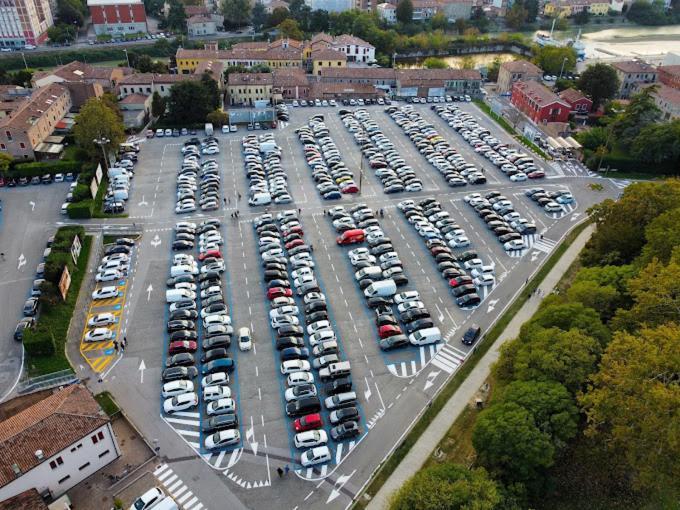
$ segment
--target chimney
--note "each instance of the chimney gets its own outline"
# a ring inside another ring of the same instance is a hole
[[[34,454],[38,460],[43,460],[44,456],[44,454],[43,450],[36,450]]]
[[[12,463],[12,469],[14,473],[17,477],[21,476],[22,473],[20,468],[19,468],[18,464],[14,463],[13,465]]]

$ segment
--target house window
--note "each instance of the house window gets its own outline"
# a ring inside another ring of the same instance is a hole
[[[6,148],[5,144],[1,143],[0,144],[0,149],[2,150],[6,150]]]
[[[20,148],[24,149],[25,147],[25,145],[22,141],[20,144]]]
[[[50,464],[51,469],[55,469],[59,466],[63,465],[63,460],[61,456],[51,460],[49,466]]]
[[[90,462],[88,462],[84,464],[78,468],[80,472],[81,471],[85,469],[89,466],[90,466]]]
[[[61,484],[65,482],[69,479],[70,479],[70,475],[68,475],[58,481],[59,484]]]
[[[108,450],[106,450],[100,454],[99,455],[98,457],[101,458],[105,456],[109,453],[110,453],[110,450],[106,449]]]
[[[8,141],[12,141],[12,136],[10,131],[6,131],[6,134]]]

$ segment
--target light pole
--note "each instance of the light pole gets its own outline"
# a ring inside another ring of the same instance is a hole
[[[27,62],[26,61],[24,52],[21,52],[22,57],[25,67],[26,70],[28,70]]]
[[[104,160],[105,169],[108,175],[108,164],[106,151],[105,146],[112,141],[102,136],[101,138],[95,139],[94,138],[93,142],[101,147],[102,152]]]
[[[123,50],[126,56],[127,64],[128,68],[131,67],[130,64],[128,52],[126,48],[123,49]]]
[[[560,72],[559,76],[560,80],[562,77],[565,64],[568,60],[568,57],[564,57],[562,63]]]

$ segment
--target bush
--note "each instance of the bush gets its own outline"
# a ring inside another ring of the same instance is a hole
[[[609,154],[604,156],[600,166],[600,156],[593,154],[587,160],[587,166],[592,170],[596,170],[599,164],[600,170],[604,170],[608,167],[611,169],[615,169],[621,172],[628,172],[643,173],[661,175],[665,174],[678,175],[678,168],[673,168],[672,164],[654,163],[650,163],[639,161],[633,158],[623,155]],[[616,177],[616,174],[611,174],[611,177]]]
[[[73,202],[79,202],[87,200],[91,198],[91,193],[89,185],[81,184],[79,182],[73,192]]]
[[[79,161],[58,161],[33,162],[16,164],[8,171],[8,176],[13,178],[41,176],[45,174],[70,173],[80,173],[83,163]]]
[[[68,206],[67,210],[69,218],[74,219],[84,219],[91,218],[93,214],[94,206],[94,201],[91,199],[79,202],[72,203]]]
[[[42,356],[51,356],[55,354],[56,348],[53,335],[50,329],[45,325],[41,323],[33,330],[28,329],[24,331],[23,341],[24,347],[28,356],[33,356],[37,357]]]

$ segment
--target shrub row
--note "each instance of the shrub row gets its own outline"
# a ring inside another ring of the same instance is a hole
[[[83,167],[83,163],[79,161],[66,161],[56,160],[54,161],[19,163],[9,169],[7,176],[13,178],[41,176],[45,174],[49,174],[54,175],[58,173],[66,174],[67,173],[79,173]]]

